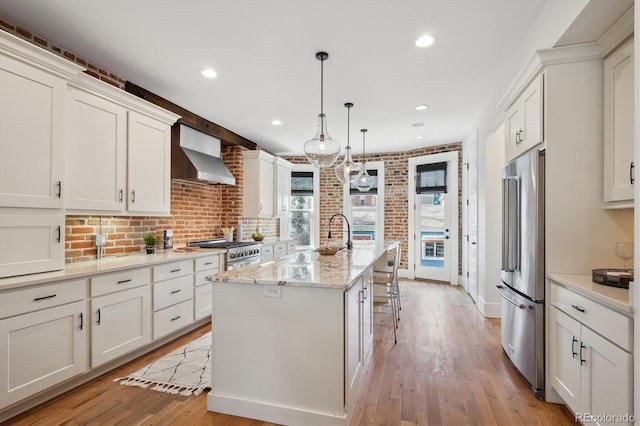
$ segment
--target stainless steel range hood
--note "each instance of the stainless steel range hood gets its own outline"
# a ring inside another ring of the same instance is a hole
[[[172,179],[176,179],[209,183],[218,183],[235,185],[235,179],[221,159],[221,144],[219,139],[182,124],[179,124],[172,133]]]

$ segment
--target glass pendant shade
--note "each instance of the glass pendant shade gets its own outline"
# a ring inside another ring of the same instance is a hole
[[[328,167],[334,164],[338,157],[341,149],[340,143],[329,136],[326,125],[326,116],[323,114],[319,114],[318,119],[318,130],[314,138],[304,143],[304,149],[305,155],[310,163],[316,167]]]
[[[348,114],[347,137],[347,145],[345,149],[345,154],[343,162],[335,167],[335,171],[336,175],[342,184],[355,182],[360,172],[360,166],[352,160],[351,153],[351,148],[349,142],[350,116],[349,112],[351,107],[353,107],[353,103],[348,102],[343,105],[347,108]]]
[[[362,192],[367,192],[373,187],[374,183],[374,178],[368,174],[366,169],[365,152],[365,134],[367,131],[367,129],[361,129],[363,136],[363,149],[361,169],[359,174],[356,180],[355,185],[358,190]]]
[[[351,157],[351,149],[349,145],[345,149],[345,156],[344,161],[335,168],[336,175],[342,184],[353,183],[358,177],[360,173],[360,164],[353,161]]]
[[[318,129],[314,138],[304,143],[304,152],[309,162],[316,167],[328,167],[334,164],[340,153],[341,147],[340,142],[330,137],[327,131],[326,115],[323,112],[323,63],[328,57],[328,53],[324,52],[316,52],[316,59],[321,60],[321,94],[320,113],[318,116]]]

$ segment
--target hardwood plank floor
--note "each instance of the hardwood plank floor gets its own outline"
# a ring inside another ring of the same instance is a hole
[[[401,280],[402,306],[398,343],[394,346],[389,308],[376,305],[373,359],[365,372],[364,384],[354,411],[351,425],[565,425],[574,424],[573,415],[563,406],[537,401],[526,382],[511,365],[500,347],[500,320],[484,319],[461,287],[407,280]],[[81,425],[100,424],[141,425],[203,425],[256,426],[268,423],[206,411],[206,392],[197,397],[184,397],[120,385],[112,380],[127,375],[207,332],[210,327],[204,326],[159,349],[74,390],[5,422],[9,425]]]

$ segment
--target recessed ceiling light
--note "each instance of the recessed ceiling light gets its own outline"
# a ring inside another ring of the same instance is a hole
[[[419,105],[415,107],[416,110],[421,111],[428,109],[429,106],[427,105]]]
[[[281,120],[275,119],[270,122],[270,123],[275,126],[278,126],[282,124]]]
[[[415,127],[420,127],[424,126],[424,123],[422,122],[415,122],[417,123],[413,123],[412,126]]]
[[[419,135],[415,137],[415,139],[420,140],[420,139],[424,139],[424,136],[423,135]]]
[[[415,45],[419,47],[426,47],[432,45],[435,41],[434,37],[433,37],[429,35],[424,35],[420,37],[415,41]]]
[[[217,77],[217,73],[212,69],[210,68],[205,69],[201,70],[201,75],[208,78],[213,78]]]

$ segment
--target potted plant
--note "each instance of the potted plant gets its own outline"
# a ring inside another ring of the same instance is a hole
[[[142,237],[145,243],[146,249],[147,254],[153,254],[155,253],[155,249],[157,242],[157,236],[153,233],[143,233]]]

